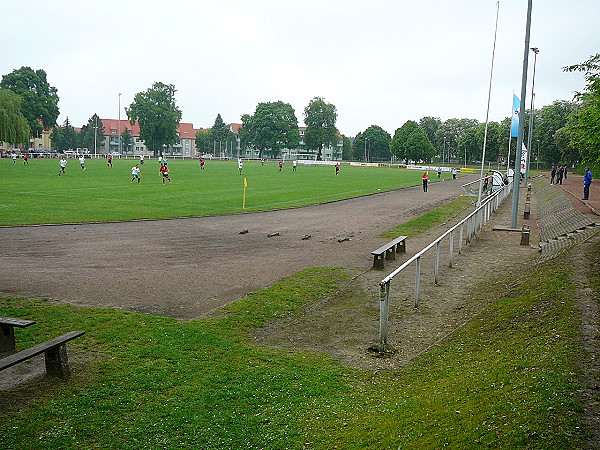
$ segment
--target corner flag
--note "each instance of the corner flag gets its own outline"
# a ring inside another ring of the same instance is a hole
[[[513,93],[513,112],[511,122],[511,130],[510,137],[518,137],[519,119],[520,101],[518,97]]]
[[[248,185],[246,177],[244,177],[243,188],[243,209],[245,209],[246,205],[246,189]]]

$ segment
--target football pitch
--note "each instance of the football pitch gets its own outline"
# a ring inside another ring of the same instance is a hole
[[[343,165],[337,177],[333,166],[306,166],[299,164],[297,170],[293,172],[291,162],[287,162],[280,172],[276,162],[270,161],[263,166],[257,161],[245,161],[241,176],[236,161],[206,161],[205,170],[200,170],[198,160],[170,160],[168,165],[173,184],[163,185],[157,159],[147,160],[141,168],[141,183],[131,183],[131,168],[138,163],[138,159],[114,159],[112,168],[108,167],[105,159],[88,159],[85,164],[86,170],[82,170],[77,159],[69,159],[65,174],[59,176],[59,159],[30,159],[26,166],[21,158],[14,165],[11,159],[0,159],[0,174],[4,184],[0,207],[0,225],[19,225],[122,221],[140,219],[158,219],[227,214],[294,207],[332,201],[421,184],[421,172],[387,167],[362,167]],[[244,178],[247,183],[244,209]],[[445,173],[442,178],[451,177]]]

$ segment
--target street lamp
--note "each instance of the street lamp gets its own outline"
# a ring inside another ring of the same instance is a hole
[[[365,137],[364,146],[364,156],[365,164],[367,161],[367,147],[368,137]]]
[[[538,150],[537,152],[536,165],[536,169],[539,170],[539,166],[540,152],[540,141],[538,138],[537,143]]]
[[[534,52],[534,60],[532,80],[532,91],[530,113],[528,131],[528,141],[527,150],[526,167],[524,181],[526,186],[529,175],[530,157],[531,152],[532,132],[533,127],[534,107],[535,93],[534,89],[535,85],[535,80],[536,68],[537,56],[540,50],[536,47],[530,48],[530,50]]]

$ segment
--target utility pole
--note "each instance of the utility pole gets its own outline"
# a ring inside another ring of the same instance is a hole
[[[525,40],[521,90],[521,99],[519,117],[519,122],[517,142],[517,148],[515,152],[515,167],[513,179],[513,190],[511,228],[516,228],[519,204],[520,173],[522,146],[523,148],[524,119],[526,92],[527,80],[528,62],[530,39],[532,0],[528,0],[527,18]]]

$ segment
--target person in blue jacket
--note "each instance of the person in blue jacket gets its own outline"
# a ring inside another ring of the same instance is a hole
[[[592,173],[589,167],[585,167],[585,173],[583,182],[584,186],[584,195],[583,200],[589,200],[589,194],[590,186],[592,182]]]

